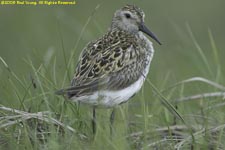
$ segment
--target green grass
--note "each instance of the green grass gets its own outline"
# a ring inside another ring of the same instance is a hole
[[[91,107],[76,104],[54,94],[54,91],[65,85],[68,72],[71,68],[67,62],[68,69],[65,69],[64,80],[60,80],[61,77],[57,76],[56,69],[58,64],[57,59],[54,55],[47,55],[43,57],[49,60],[47,64],[42,64],[39,66],[34,66],[32,59],[39,59],[34,57],[32,58],[24,59],[24,63],[31,68],[30,77],[26,79],[18,77],[14,71],[7,64],[1,56],[1,67],[8,71],[7,74],[8,78],[4,81],[8,83],[6,88],[1,90],[5,92],[0,110],[1,114],[0,127],[0,139],[1,149],[33,149],[39,149],[43,148],[50,149],[131,149],[152,149],[156,148],[163,149],[190,149],[190,147],[197,149],[220,148],[224,147],[224,142],[225,138],[224,133],[225,121],[223,112],[224,106],[225,87],[223,85],[202,77],[193,77],[171,85],[167,83],[170,77],[165,78],[164,84],[160,88],[156,88],[149,78],[148,78],[142,91],[131,101],[117,108],[113,137],[110,136],[109,129],[109,120],[110,110],[102,109],[97,109],[97,134],[93,137],[91,126]],[[214,61],[218,64],[218,71],[214,72],[210,66],[207,58],[201,49],[194,37],[188,25],[188,30],[199,53],[199,57],[204,63],[205,68],[213,76],[215,80],[219,81],[222,76],[220,69],[218,50],[216,47],[215,42],[209,30],[209,37],[212,47]],[[198,91],[198,93],[186,96],[186,87],[193,91]]]
[[[100,30],[103,28],[93,17],[99,8],[98,4],[80,30],[72,50],[67,51],[66,42],[64,35],[64,25],[59,21],[56,26],[59,37],[56,41],[59,43],[60,54],[50,48],[45,52],[37,49],[22,58],[22,65],[16,66],[17,69],[8,62],[0,55],[0,135],[0,149],[54,149],[65,150],[76,149],[80,150],[89,149],[97,150],[101,149],[120,150],[130,149],[134,150],[138,149],[142,150],[157,149],[188,149],[223,149],[225,137],[225,116],[224,112],[225,102],[225,85],[223,65],[223,50],[217,46],[213,29],[209,29],[205,31],[207,38],[205,45],[201,45],[192,29],[191,24],[182,25],[182,28],[174,23],[175,30],[180,37],[180,45],[177,49],[183,52],[167,56],[170,51],[156,50],[155,56],[152,63],[150,74],[147,78],[145,84],[140,92],[128,102],[116,108],[116,115],[114,127],[114,134],[110,137],[109,120],[111,109],[97,109],[97,131],[96,136],[93,135],[91,125],[92,111],[91,107],[81,104],[73,103],[61,96],[54,95],[54,92],[60,88],[68,86],[74,70],[78,55],[84,44],[90,40],[86,39],[83,43],[82,38],[87,31],[89,23],[95,23],[96,28]],[[30,73],[21,75],[19,70],[25,68]],[[169,47],[167,42],[162,46]],[[155,44],[156,49],[160,47]]]

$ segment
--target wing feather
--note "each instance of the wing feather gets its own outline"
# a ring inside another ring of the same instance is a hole
[[[137,76],[133,76],[136,75],[131,71],[136,67],[135,65],[138,57],[137,52],[137,47],[136,42],[129,39],[136,39],[133,37],[128,37],[132,35],[127,35],[127,37],[118,36],[118,38],[114,38],[115,34],[123,35],[125,34],[110,32],[108,34],[97,40],[88,44],[84,49],[81,54],[79,58],[78,64],[76,68],[75,75],[71,83],[71,87],[58,91],[58,94],[62,94],[66,95],[70,98],[74,96],[78,97],[84,95],[88,95],[98,90],[117,90],[125,87],[131,84],[137,80]]]

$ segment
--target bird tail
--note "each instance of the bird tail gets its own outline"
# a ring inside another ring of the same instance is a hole
[[[71,98],[73,94],[72,95],[70,90],[72,89],[68,88],[64,88],[66,89],[61,89],[57,91],[55,91],[55,94],[58,95],[62,95],[68,98]]]

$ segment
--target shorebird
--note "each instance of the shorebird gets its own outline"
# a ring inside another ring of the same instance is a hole
[[[127,101],[138,92],[141,88],[149,71],[151,61],[153,57],[154,51],[152,43],[145,35],[145,34],[149,36],[161,45],[161,44],[157,37],[145,26],[144,21],[145,14],[139,7],[132,5],[127,5],[116,11],[113,17],[111,25],[109,29],[102,37],[87,44],[80,55],[73,79],[70,87],[57,91],[57,94],[64,95],[73,101],[89,104],[93,107],[93,114],[92,125],[93,133],[96,133],[96,113],[95,109],[99,107],[109,108],[113,108],[110,118],[110,130],[112,133],[112,126],[114,119],[115,111],[115,107]]]

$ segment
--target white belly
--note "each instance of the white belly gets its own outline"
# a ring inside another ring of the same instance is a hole
[[[75,97],[71,99],[74,99],[76,101],[80,101],[80,102],[89,104],[94,106],[101,107],[113,107],[127,101],[130,98],[141,89],[142,86],[145,79],[144,80],[144,76],[142,77],[141,77],[134,83],[128,87],[124,89],[117,91],[110,91],[106,90],[95,92],[94,94],[87,96]]]

